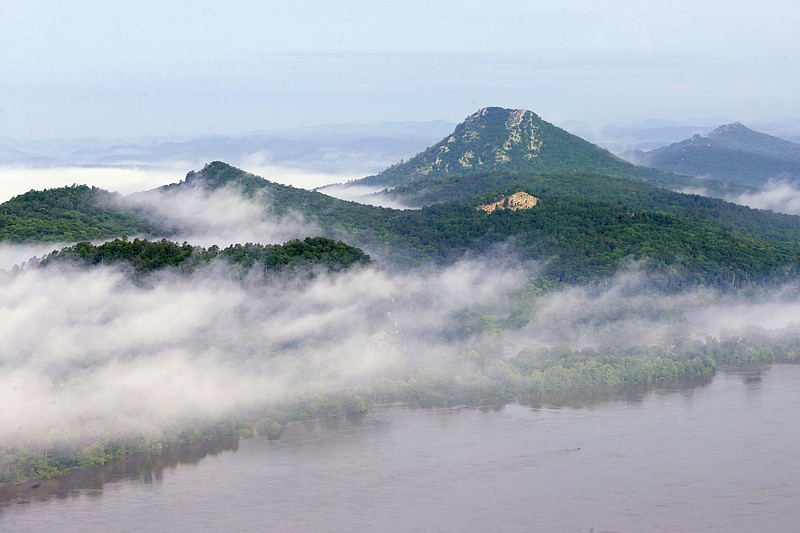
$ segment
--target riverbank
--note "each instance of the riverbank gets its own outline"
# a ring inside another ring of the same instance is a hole
[[[298,421],[362,416],[375,403],[400,403],[422,407],[466,405],[500,405],[514,401],[525,403],[556,403],[585,398],[628,387],[647,387],[655,383],[685,380],[710,380],[718,366],[783,362],[797,362],[800,357],[800,335],[787,327],[783,335],[771,333],[769,337],[751,331],[748,337],[733,337],[720,341],[712,338],[688,341],[679,346],[601,347],[574,351],[561,347],[523,350],[516,358],[491,356],[492,350],[466,352],[458,364],[447,369],[423,368],[401,379],[380,378],[368,388],[356,389],[337,394],[305,394],[279,406],[267,406],[255,412],[241,413],[218,420],[192,421],[165,430],[159,435],[95,439],[90,442],[53,442],[49,445],[8,447],[0,452],[0,487],[41,482],[73,471],[96,468],[121,459],[158,456],[176,447],[200,443],[210,443],[256,435],[277,439],[288,424]]]
[[[790,530],[798,519],[800,465],[790,450],[800,437],[800,428],[792,416],[800,407],[800,365],[719,366],[714,377],[699,384],[667,384],[661,380],[650,387],[623,388],[595,401],[567,406],[546,404],[440,408],[381,407],[376,404],[364,417],[311,420],[287,424],[279,440],[260,437],[237,439],[228,446],[210,447],[204,456],[197,444],[150,462],[125,460],[51,480],[0,507],[0,530],[78,533],[137,530],[160,531],[298,531],[365,532],[444,531],[448,532],[511,531],[651,531],[656,532]]]

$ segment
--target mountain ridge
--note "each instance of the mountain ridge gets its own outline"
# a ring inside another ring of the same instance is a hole
[[[493,254],[505,247],[518,259],[542,261],[543,275],[559,282],[580,283],[609,277],[632,262],[638,262],[651,273],[654,285],[671,290],[697,284],[736,289],[756,284],[785,282],[785,276],[800,272],[800,251],[795,237],[779,241],[746,232],[758,213],[739,205],[743,222],[737,226],[714,217],[713,209],[726,209],[724,201],[709,207],[688,196],[648,186],[685,200],[672,211],[642,204],[633,208],[631,200],[616,202],[612,196],[601,199],[563,194],[553,195],[538,182],[522,182],[510,189],[497,189],[415,210],[390,209],[344,201],[316,192],[277,184],[222,162],[211,162],[201,170],[188,173],[186,180],[152,191],[148,194],[176,194],[205,188],[211,195],[215,189],[235,190],[263,206],[265,216],[295,220],[298,213],[320,229],[315,235],[340,240],[364,250],[381,264],[393,268],[451,264],[465,257]],[[494,209],[490,214],[478,207],[498,202],[515,193],[537,198],[532,209]],[[796,231],[800,217],[789,217],[780,231]],[[58,194],[51,194],[51,205],[58,205]],[[631,190],[632,199],[645,191]],[[131,213],[122,207],[115,208],[125,214]]]
[[[649,151],[631,151],[624,155],[631,160],[663,171],[680,173],[696,176],[706,176],[714,179],[752,187],[766,186],[770,179],[779,178],[800,183],[800,144],[795,143],[753,130],[738,122],[718,126],[706,136],[697,134],[685,140]]]

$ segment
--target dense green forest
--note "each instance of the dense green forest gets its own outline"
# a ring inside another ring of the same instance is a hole
[[[716,216],[743,220],[742,225],[754,230],[762,219],[773,220],[771,214],[700,197],[673,193],[656,187],[630,188],[624,179],[608,179],[617,187],[593,200],[591,190],[602,190],[605,179],[575,179],[556,186],[560,176],[486,175],[489,183],[497,176],[504,190],[414,210],[400,210],[374,207],[340,200],[322,194],[273,183],[220,162],[208,164],[202,171],[190,174],[185,181],[167,188],[168,192],[204,184],[213,189],[241,183],[245,194],[262,199],[276,215],[285,214],[288,205],[305,215],[331,234],[373,252],[382,262],[408,266],[429,262],[446,265],[468,254],[492,253],[508,242],[515,257],[547,260],[545,275],[559,281],[582,282],[609,276],[631,260],[643,260],[653,271],[672,272],[671,280],[665,282],[665,288],[697,283],[726,288],[780,281],[797,270],[800,250],[795,242],[780,242],[734,229],[734,224],[725,224],[706,213],[724,213]],[[488,215],[475,207],[520,189],[542,199],[537,208],[523,211],[497,211]],[[793,231],[800,236],[800,217],[774,216],[774,233],[789,241]],[[643,209],[660,203],[647,197],[662,194],[677,213],[664,209]],[[617,193],[626,191],[631,201],[610,201]],[[546,195],[548,181],[560,195]],[[565,194],[577,189],[583,195],[576,197]],[[508,177],[515,181],[521,188],[509,186]],[[640,196],[637,207],[629,206]],[[543,187],[530,187],[530,181]]]
[[[76,263],[88,266],[103,264],[127,266],[140,275],[171,267],[186,274],[217,259],[224,261],[231,271],[241,276],[245,275],[256,269],[266,273],[289,270],[295,273],[313,273],[317,268],[331,272],[340,271],[357,264],[364,265],[371,263],[370,257],[361,250],[338,241],[323,237],[308,237],[302,240],[294,240],[281,244],[237,244],[221,249],[216,246],[205,248],[184,243],[180,244],[166,240],[157,241],[117,239],[95,246],[88,242],[81,242],[54,252],[33,263],[41,268],[58,263]]]
[[[245,196],[263,204],[266,216],[277,217],[297,213],[318,225],[326,237],[347,242],[366,250],[387,266],[403,268],[429,263],[444,265],[469,255],[492,254],[504,247],[510,258],[542,260],[544,275],[556,281],[574,283],[603,279],[636,260],[654,273],[653,281],[669,291],[697,284],[728,289],[780,282],[797,273],[800,260],[800,218],[751,209],[699,196],[674,193],[654,186],[598,175],[543,175],[495,173],[440,179],[430,191],[420,190],[423,197],[450,200],[416,210],[387,209],[339,200],[320,193],[273,183],[220,162],[211,163],[199,172],[190,172],[185,180],[147,194],[177,194],[186,189],[237,187]],[[475,207],[521,190],[539,198],[540,204],[531,210],[484,213]],[[60,194],[72,198],[75,188],[46,191],[51,206],[61,206]],[[59,221],[54,220],[52,233],[57,233]],[[123,210],[121,216],[138,217]]]
[[[534,195],[561,196],[589,199],[635,210],[645,210],[669,214],[674,216],[704,219],[725,225],[740,232],[759,238],[790,242],[800,242],[800,217],[751,208],[722,200],[696,194],[684,194],[648,184],[596,173],[539,174],[535,173],[486,172],[469,175],[454,175],[432,180],[397,186],[380,194],[399,200],[409,206],[418,207],[473,197],[494,191],[510,192],[527,191]]]
[[[145,234],[152,234],[157,231],[154,225],[132,211],[121,208],[117,203],[121,197],[117,194],[85,185],[73,185],[68,187],[29,192],[18,196],[0,205],[0,241],[21,242],[70,242]]]

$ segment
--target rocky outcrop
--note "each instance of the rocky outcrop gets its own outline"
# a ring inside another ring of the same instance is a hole
[[[539,199],[525,192],[518,192],[502,198],[496,202],[491,203],[478,206],[477,209],[484,211],[487,213],[491,213],[499,209],[501,210],[506,209],[514,211],[519,210],[532,209],[539,203]]]

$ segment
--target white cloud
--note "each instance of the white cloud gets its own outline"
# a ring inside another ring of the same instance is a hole
[[[383,190],[385,187],[355,186],[357,185],[331,185],[319,190],[323,193],[343,200],[352,201],[364,204],[399,209],[410,209],[410,207],[392,198],[386,196],[373,194]]]
[[[465,352],[469,339],[453,338],[456,313],[469,307],[501,319],[532,270],[531,265],[496,258],[461,262],[443,269],[419,269],[401,273],[370,267],[303,281],[278,278],[269,282],[235,281],[212,267],[189,276],[158,274],[145,286],[135,284],[109,266],[86,271],[53,267],[1,274],[0,321],[0,446],[26,439],[91,438],[132,432],[154,434],[197,417],[215,417],[261,406],[309,391],[338,391],[366,384],[378,376],[398,377],[412,367],[446,367]],[[648,293],[645,277],[634,269],[613,279],[605,289],[574,287],[534,297],[532,320],[522,328],[504,331],[495,345],[512,346],[509,356],[526,347],[563,342],[577,348],[597,344],[637,345],[675,341],[690,336],[719,335],[723,330],[751,324],[780,328],[796,320],[800,306],[791,288],[751,304],[703,290],[670,296]]]
[[[0,166],[0,202],[4,202],[13,197],[32,190],[38,190],[68,186],[74,184],[85,184],[124,194],[146,190],[179,181],[185,173],[177,169],[187,167],[162,168],[81,167],[69,166],[38,168],[22,166],[5,166]]]
[[[745,193],[735,198],[731,199],[733,202],[759,209],[768,209],[777,212],[794,215],[800,215],[800,188],[794,183],[778,179],[772,179],[764,187],[752,193]]]
[[[264,244],[279,243],[292,239],[321,234],[321,229],[298,214],[288,215],[277,219],[269,215],[266,209],[268,200],[258,197],[251,199],[244,197],[236,187],[211,192],[201,189],[188,189],[164,194],[157,191],[125,198],[122,205],[131,205],[144,209],[148,216],[163,226],[176,229],[177,233],[171,236],[171,240],[186,241],[196,245],[209,246],[213,244],[224,247],[230,244],[251,242]]]
[[[411,361],[435,364],[456,351],[458,346],[440,340],[455,310],[505,292],[520,283],[520,270],[500,270],[477,263],[461,263],[445,270],[392,274],[375,268],[359,269],[335,276],[322,275],[306,284],[279,279],[267,284],[239,282],[204,271],[189,277],[165,276],[146,288],[131,284],[122,273],[106,267],[87,271],[60,268],[32,269],[5,275],[0,302],[0,334],[4,340],[0,353],[0,444],[27,437],[153,432],[196,416],[215,416],[277,400],[310,390],[336,390],[365,383],[370,377],[395,374]]]

